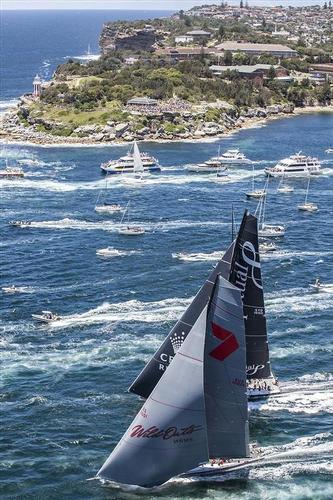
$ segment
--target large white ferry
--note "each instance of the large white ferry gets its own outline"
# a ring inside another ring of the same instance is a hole
[[[119,158],[119,159],[110,161],[102,164],[101,167],[103,173],[112,174],[133,173],[134,169],[134,157],[133,146],[128,154]],[[159,172],[161,169],[157,159],[150,155],[140,151],[140,155],[144,171],[145,172]]]
[[[319,175],[321,172],[321,164],[318,158],[303,156],[300,151],[298,154],[292,155],[288,158],[283,159],[278,162],[274,167],[265,169],[266,175],[274,177],[293,177],[313,175]]]

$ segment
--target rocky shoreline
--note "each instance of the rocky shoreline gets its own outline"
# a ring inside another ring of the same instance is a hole
[[[5,144],[29,144],[37,146],[106,146],[122,144],[128,142],[137,141],[158,142],[212,140],[224,137],[243,129],[264,125],[268,120],[294,116],[302,113],[321,112],[333,112],[333,106],[309,106],[301,108],[294,108],[290,104],[270,106],[265,108],[258,108],[240,112],[237,117],[234,110],[230,113],[224,113],[221,122],[207,122],[202,119],[194,123],[190,116],[187,117],[187,125],[184,132],[172,132],[159,128],[153,131],[148,127],[144,127],[140,130],[132,131],[131,122],[121,123],[109,123],[105,126],[95,125],[83,126],[77,131],[79,135],[67,137],[54,135],[50,133],[38,131],[38,123],[31,124],[26,126],[21,123],[17,114],[19,107],[13,108],[6,112],[1,118],[0,143]]]

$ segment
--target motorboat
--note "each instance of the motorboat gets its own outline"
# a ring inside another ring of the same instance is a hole
[[[145,233],[145,229],[141,226],[135,226],[127,225],[127,226],[120,228],[118,232],[120,233],[118,234],[135,236],[141,235]]]
[[[136,141],[127,155],[121,157],[117,160],[111,160],[108,162],[101,164],[101,168],[102,172],[108,174],[112,174],[133,173],[135,165],[134,159],[135,159],[135,149]],[[143,167],[144,172],[159,172],[161,169],[157,159],[147,153],[139,152]]]
[[[98,213],[106,213],[110,214],[115,213],[122,211],[122,207],[118,204],[111,204],[104,202],[103,204],[95,206],[95,211]]]
[[[10,221],[9,224],[10,226],[15,227],[25,228],[30,227],[32,223],[31,221],[22,220],[20,221]]]
[[[285,234],[285,230],[284,226],[280,225],[276,225],[266,224],[263,223],[260,228],[258,232],[259,237],[283,237]]]
[[[44,323],[50,323],[54,321],[57,321],[61,319],[61,317],[55,314],[50,311],[42,311],[42,314],[32,314],[32,318],[39,322]]]
[[[1,170],[0,171],[0,178],[5,178],[9,179],[14,178],[23,178],[25,174],[24,173],[23,169],[20,167],[11,167],[7,166],[5,169]]]
[[[23,289],[22,287],[18,287],[14,285],[13,285],[6,287],[2,287],[2,291],[8,294],[20,293],[24,290]]]
[[[305,199],[303,204],[298,205],[298,210],[303,211],[311,212],[315,212],[318,211],[318,206],[315,204],[311,202],[308,202],[308,196],[310,184],[310,175],[309,177],[306,192]]]
[[[313,284],[310,284],[310,287],[314,289],[314,291],[319,292],[333,293],[333,284],[323,284],[318,281],[320,280],[315,280],[317,281]]]
[[[101,257],[115,257],[124,255],[124,252],[120,250],[118,250],[112,247],[108,247],[104,248],[96,250],[96,255],[100,256]]]
[[[330,154],[332,154],[333,152],[333,148],[327,148],[329,149],[325,150],[325,153]]]
[[[270,253],[276,251],[276,247],[274,243],[270,242],[262,241],[264,242],[259,243],[259,249],[261,254]]]
[[[321,163],[318,158],[315,158],[303,155],[302,156],[301,152],[290,156],[281,160],[273,167],[265,169],[266,175],[274,177],[302,177],[310,175],[319,175],[321,172]]]
[[[222,168],[222,164],[220,160],[214,159],[210,159],[205,161],[205,162],[195,165],[191,165],[185,168],[190,172],[203,173],[212,173],[226,170],[226,168]]]
[[[217,157],[211,158],[214,160],[218,160],[222,162],[224,164],[252,164],[252,160],[248,159],[243,153],[241,153],[239,149],[230,149],[225,152],[221,154]]]

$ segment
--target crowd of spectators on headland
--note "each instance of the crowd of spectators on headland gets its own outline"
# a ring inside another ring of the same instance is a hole
[[[165,113],[183,113],[191,111],[191,104],[181,99],[173,97],[165,101],[158,101],[153,104],[133,104],[127,103],[125,108],[128,112],[141,114],[146,115],[157,115]]]

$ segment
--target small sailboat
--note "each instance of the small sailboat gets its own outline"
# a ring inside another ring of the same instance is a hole
[[[265,196],[266,193],[264,189],[255,189],[254,183],[255,179],[255,175],[254,164],[252,168],[253,169],[252,182],[252,187],[251,191],[245,193],[247,198],[251,198],[260,199]]]
[[[285,193],[286,194],[290,193],[294,191],[294,187],[287,184],[284,184],[284,174],[283,174],[280,182],[279,183],[277,188],[277,192],[281,193]]]
[[[269,178],[268,176],[265,186],[265,193],[266,193],[264,197],[260,199],[256,211],[256,215],[258,212],[259,228],[259,232],[258,230],[259,237],[268,238],[283,237],[285,234],[285,226],[281,225],[266,224],[265,219],[265,215],[266,209],[268,186]]]
[[[318,210],[318,206],[316,204],[309,202],[308,201],[308,196],[310,184],[310,177],[309,175],[307,186],[305,198],[305,200],[303,204],[298,205],[298,210],[302,211],[313,212],[317,211]]]
[[[143,226],[135,225],[131,225],[130,222],[129,215],[130,201],[129,201],[124,212],[121,222],[122,227],[118,230],[119,234],[131,236],[136,236],[141,235],[145,233],[145,229]],[[124,223],[124,220],[127,213],[127,221],[128,222]]]
[[[115,204],[109,203],[105,201],[102,203],[100,203],[101,192],[100,192],[96,201],[95,210],[98,213],[107,214],[111,214],[116,213],[122,211],[122,207],[118,204]],[[106,178],[105,190],[104,190],[106,193],[108,185],[107,183],[107,179]]]

